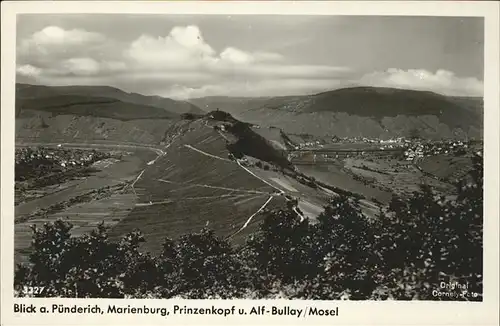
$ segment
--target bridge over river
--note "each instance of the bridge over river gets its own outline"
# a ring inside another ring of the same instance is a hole
[[[348,158],[346,157],[364,156],[372,158],[383,158],[403,154],[404,150],[403,148],[377,148],[372,147],[368,148],[305,148],[287,151],[289,158],[293,164],[302,165],[326,165],[338,163],[338,159]]]
[[[358,154],[365,153],[400,153],[404,152],[404,148],[376,148],[370,147],[372,148],[344,148],[340,149],[334,148],[313,148],[291,149],[287,150],[287,153],[314,153],[318,154],[321,153],[325,154],[348,153],[360,153]]]

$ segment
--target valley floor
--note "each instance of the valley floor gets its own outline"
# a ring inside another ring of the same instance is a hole
[[[62,218],[74,224],[73,235],[81,235],[93,229],[101,222],[110,227],[110,238],[115,239],[138,228],[148,238],[142,249],[152,252],[159,252],[165,237],[176,238],[184,234],[198,231],[205,227],[215,230],[217,235],[231,239],[232,243],[241,244],[257,229],[262,210],[284,207],[289,197],[298,200],[294,210],[301,218],[315,219],[335,194],[336,189],[361,196],[360,205],[365,215],[375,218],[381,205],[388,205],[393,193],[409,194],[417,190],[422,182],[433,185],[444,193],[451,194],[453,190],[450,184],[439,180],[434,174],[457,171],[455,176],[467,170],[468,163],[466,159],[430,158],[418,161],[419,165],[389,158],[372,159],[365,157],[342,158],[328,163],[315,164],[316,158],[307,164],[308,157],[304,156],[295,164],[297,172],[314,181],[315,187],[292,175],[267,167],[261,169],[262,163],[230,158],[226,147],[227,137],[202,121],[195,121],[189,132],[173,135],[168,144],[155,146],[133,143],[104,141],[61,143],[35,143],[28,140],[18,139],[16,144],[18,148],[39,146],[72,150],[90,149],[99,151],[120,153],[120,159],[106,159],[93,164],[95,171],[88,176],[73,178],[60,183],[32,190],[15,206],[15,240],[16,262],[24,262],[29,251],[32,224],[39,225]],[[343,150],[360,148],[344,145]]]

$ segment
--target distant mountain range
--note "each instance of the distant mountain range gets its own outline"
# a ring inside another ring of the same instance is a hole
[[[51,118],[58,116],[93,117],[97,119],[110,119],[124,121],[146,120],[158,120],[181,119],[188,113],[196,116],[218,109],[229,113],[241,121],[268,127],[276,127],[289,134],[304,134],[321,137],[331,136],[385,138],[414,135],[416,130],[422,137],[433,139],[450,138],[472,138],[481,139],[483,130],[483,98],[455,97],[445,96],[430,92],[387,88],[365,87],[346,88],[312,95],[273,97],[230,97],[216,96],[192,99],[188,101],[178,101],[157,96],[147,96],[125,92],[116,88],[104,86],[61,86],[55,87],[21,84],[16,84],[16,117],[26,122],[31,130],[48,125]],[[22,124],[15,129],[22,130]],[[143,130],[149,134],[152,130]]]
[[[232,109],[235,113],[262,108],[284,110],[297,113],[330,112],[343,112],[360,116],[379,117],[402,115],[415,115],[440,114],[441,109],[445,111],[456,107],[481,112],[483,99],[479,97],[450,97],[427,91],[419,91],[393,88],[371,87],[351,87],[311,95],[268,97],[236,97],[212,96],[190,99],[189,101],[205,111],[211,111],[218,108],[229,113]]]
[[[455,97],[444,96],[431,92],[388,88],[366,87],[353,87],[326,92],[313,95],[260,98],[207,97],[189,100],[194,104],[205,110],[212,110],[219,108],[232,114],[239,119],[252,123],[278,127],[289,133],[304,133],[319,136],[323,135],[381,137],[406,136],[415,129],[420,131],[423,136],[434,138],[463,137],[481,138],[483,125],[483,98]]]

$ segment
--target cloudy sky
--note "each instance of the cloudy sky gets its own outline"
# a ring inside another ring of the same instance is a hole
[[[18,15],[17,32],[17,82],[51,85],[105,85],[117,87],[126,91],[181,99],[215,95],[244,96],[270,96],[314,93],[344,87],[363,85],[428,90],[448,95],[483,96],[484,35],[483,18],[430,17],[285,16],[141,15],[38,15]]]

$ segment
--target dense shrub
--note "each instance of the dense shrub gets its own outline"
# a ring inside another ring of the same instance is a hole
[[[241,271],[242,265],[234,253],[233,249],[228,242],[215,236],[212,230],[204,229],[199,233],[185,235],[175,242],[169,239],[165,242],[163,252],[160,258],[164,278],[172,280],[172,276],[175,283],[170,290],[170,294],[194,298],[205,298],[209,297],[230,298],[238,294],[239,285],[242,281]]]
[[[139,251],[139,244],[147,240],[137,231],[124,236],[120,243],[109,242],[105,228],[102,224],[93,232],[79,238],[70,236],[71,224],[60,221],[34,229],[33,248],[29,265],[18,266],[15,276],[15,286],[17,290],[29,285],[46,287],[43,296],[85,297],[106,297],[263,298],[281,297],[288,298],[361,300],[365,299],[482,300],[482,296],[472,297],[460,297],[436,296],[433,291],[438,290],[441,282],[467,283],[469,293],[482,293],[483,174],[482,159],[477,157],[470,184],[462,182],[457,185],[458,196],[452,200],[435,195],[431,188],[425,186],[407,199],[394,197],[389,206],[380,210],[376,219],[367,219],[362,213],[357,200],[345,195],[334,197],[315,223],[299,217],[293,204],[284,209],[263,212],[263,222],[243,247],[234,248],[227,240],[218,237],[210,230],[204,229],[197,233],[185,235],[176,240],[166,239],[161,254],[155,256]]]

